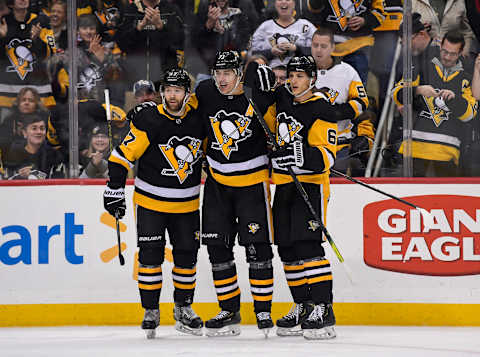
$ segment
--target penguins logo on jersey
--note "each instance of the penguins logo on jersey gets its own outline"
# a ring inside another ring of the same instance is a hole
[[[290,34],[284,34],[274,33],[269,39],[269,41],[272,47],[276,46],[274,45],[279,45],[284,43],[288,43],[295,44],[299,36],[298,35]],[[286,56],[287,55],[284,55],[279,57],[283,60]]]
[[[16,72],[19,77],[24,80],[28,73],[33,71],[34,58],[30,48],[33,42],[29,39],[20,40],[18,39],[12,39],[6,46],[6,54],[10,61],[11,65],[7,67],[6,72]]]
[[[281,146],[288,144],[296,140],[302,140],[302,135],[301,137],[298,133],[304,126],[291,116],[287,116],[283,111],[277,115],[277,143]]]
[[[450,110],[445,104],[445,102],[439,97],[423,97],[428,110],[422,110],[420,113],[420,117],[432,120],[435,124],[437,128],[440,126],[442,122],[449,119]]]
[[[317,92],[314,94],[326,99],[330,104],[334,104],[336,100],[339,95],[339,92],[336,90],[332,88],[324,87],[322,87],[319,92]]]
[[[253,223],[253,222],[249,224],[248,223],[249,233],[255,234],[256,233],[257,233],[260,228],[260,225],[257,223]]]
[[[193,165],[200,159],[202,151],[200,150],[201,140],[187,136],[180,139],[174,135],[168,140],[167,144],[159,144],[159,148],[171,167],[171,169],[163,169],[161,173],[166,176],[176,176],[181,184],[182,184],[193,171]]]
[[[102,80],[102,76],[100,67],[93,63],[91,63],[81,71],[79,75],[78,88],[83,88],[90,92],[96,85],[98,81]]]
[[[210,117],[210,123],[217,141],[212,144],[211,149],[220,150],[227,159],[229,159],[232,151],[238,151],[238,143],[246,139],[252,135],[252,131],[248,128],[252,120],[246,116],[243,116],[235,112],[227,113],[223,110],[218,111],[214,117]]]
[[[327,17],[327,21],[333,22],[337,22],[343,32],[348,26],[348,22],[349,18],[356,16],[366,11],[368,9],[363,4],[365,0],[328,0],[329,3],[334,14]]]
[[[308,223],[308,229],[314,232],[320,227],[320,223],[319,225],[318,221],[314,220],[310,220],[306,223]]]

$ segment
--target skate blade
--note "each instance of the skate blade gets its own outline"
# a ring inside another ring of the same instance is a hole
[[[203,336],[203,332],[202,328],[195,329],[184,325],[179,322],[176,322],[175,327],[176,330],[182,333],[188,334],[196,336]]]
[[[332,339],[336,337],[336,335],[335,331],[333,327],[324,327],[326,328],[316,329],[305,329],[303,333],[304,338],[308,340],[325,340]]]
[[[206,336],[211,337],[223,337],[236,336],[240,335],[240,326],[238,325],[229,325],[218,329],[212,328],[206,328]]]
[[[146,338],[149,339],[154,339],[156,336],[156,330],[154,329],[145,329],[144,332],[145,330]]]
[[[260,330],[263,332],[265,339],[268,339],[270,331],[271,331],[271,328],[265,328]]]
[[[277,327],[276,334],[281,337],[297,336],[301,336],[303,335],[303,331],[300,326],[298,326],[291,328]]]

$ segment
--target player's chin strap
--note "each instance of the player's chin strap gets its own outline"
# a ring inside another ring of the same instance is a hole
[[[213,72],[213,78],[216,86],[219,91],[222,95],[227,95],[225,96],[231,95],[233,94],[241,82],[242,76],[242,71],[239,69],[234,69],[235,72],[237,76],[237,80],[235,85],[233,89],[229,92],[224,94],[225,93],[222,93],[218,84],[215,74],[215,69]]]
[[[174,116],[181,116],[191,96],[191,93],[187,92],[186,93],[184,98],[182,104],[181,108],[175,113],[171,113],[168,109],[166,105],[165,97],[163,93],[163,87],[161,91],[162,104],[165,111],[165,112],[169,113]],[[182,88],[184,87],[179,87]]]
[[[316,78],[312,78],[311,77],[309,86],[306,90],[299,94],[295,95],[292,90],[290,84],[290,80],[287,80],[284,85],[289,93],[293,95],[296,98],[301,97],[307,93],[309,91],[315,87]]]

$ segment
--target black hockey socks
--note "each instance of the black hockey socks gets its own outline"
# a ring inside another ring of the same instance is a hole
[[[232,312],[236,312],[240,310],[240,291],[237,280],[237,276],[235,263],[231,261],[225,263],[213,264],[212,265],[213,278],[219,304],[221,309]]]
[[[324,303],[332,303],[332,272],[329,261],[323,257],[316,257],[314,258],[306,259],[303,264],[307,281],[310,291],[310,298],[315,304]]]
[[[161,292],[163,278],[162,277],[162,267],[159,265],[147,265],[139,264],[138,273],[138,286],[140,294],[141,299],[142,307],[146,309],[158,309],[159,307],[160,292]]]
[[[254,309],[255,313],[264,312],[271,312],[271,308],[273,291],[273,269],[271,260],[261,262],[249,262],[249,273],[250,287],[254,303]]]
[[[184,306],[192,304],[193,301],[194,291],[196,284],[196,266],[189,268],[185,268],[174,266],[172,270],[172,274],[174,289],[174,301],[179,304]]]
[[[293,298],[294,302],[298,304],[306,302],[310,300],[309,289],[305,272],[303,261],[294,261],[292,262],[283,262],[286,279]]]

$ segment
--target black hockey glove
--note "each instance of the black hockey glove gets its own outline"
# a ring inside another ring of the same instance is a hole
[[[358,158],[365,165],[368,161],[369,152],[370,148],[368,139],[364,136],[358,136],[353,139],[352,139],[350,148],[349,153],[352,158]]]
[[[271,156],[272,163],[274,168],[285,169],[292,166],[302,167],[304,163],[303,146],[301,141],[296,141],[287,145],[279,150],[272,152]]]
[[[264,92],[268,92],[273,91],[276,85],[276,78],[275,74],[271,68],[266,65],[259,65],[257,70],[257,74],[259,85],[259,89],[263,91]]]
[[[125,192],[123,187],[116,188],[112,188],[107,185],[103,195],[104,203],[104,207],[111,215],[120,219],[125,215],[126,207]]]
[[[244,80],[244,86],[252,88],[256,88],[264,92],[269,92],[274,90],[276,83],[276,77],[272,69],[265,65],[260,65],[255,62],[251,62],[247,67]]]

